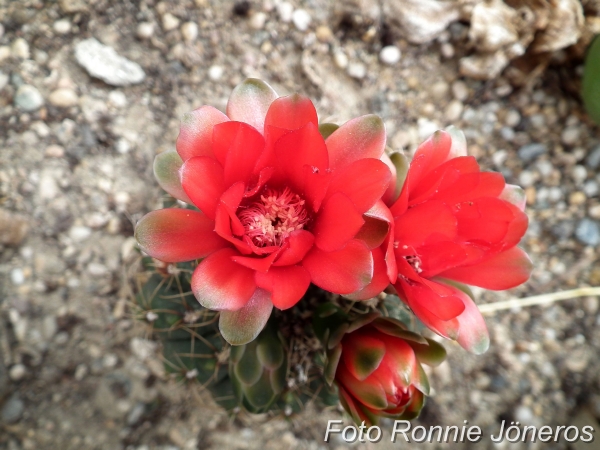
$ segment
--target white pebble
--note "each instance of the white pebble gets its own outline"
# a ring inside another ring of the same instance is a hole
[[[277,5],[277,7],[278,13],[282,22],[287,23],[291,22],[293,14],[294,8],[292,4],[288,2],[282,2]]]
[[[498,150],[492,154],[492,159],[496,167],[501,167],[504,163],[506,160],[508,156],[508,154],[506,150],[500,149],[502,150]]]
[[[65,19],[62,19],[55,22],[54,22],[53,26],[53,30],[57,33],[62,35],[67,34],[71,31],[71,24],[69,20]]]
[[[576,184],[580,184],[584,182],[587,177],[587,170],[584,166],[580,165],[575,165],[572,170],[572,176]]]
[[[51,104],[55,106],[64,108],[74,106],[78,104],[79,99],[75,91],[71,89],[67,88],[60,88],[55,90],[50,94],[48,99]]]
[[[454,99],[448,105],[445,110],[444,114],[446,120],[450,122],[454,122],[458,120],[462,113],[464,107],[463,103],[458,100]]]
[[[535,177],[533,173],[532,172],[527,170],[524,170],[520,173],[519,178],[519,184],[523,187],[529,187],[533,185],[535,181]]]
[[[11,380],[15,381],[19,381],[24,378],[27,372],[27,371],[26,367],[22,364],[16,364],[10,368],[9,372],[9,376]]]
[[[61,158],[64,156],[65,152],[64,148],[62,146],[58,145],[49,145],[45,150],[44,152],[45,156],[53,158]]]
[[[303,31],[307,30],[312,20],[310,14],[306,10],[302,9],[297,9],[292,13],[292,18],[294,25],[298,30]]]
[[[127,104],[127,99],[124,93],[120,91],[114,90],[116,91],[111,91],[108,96],[109,103],[114,106],[118,108],[122,108],[126,106]]]
[[[337,67],[341,69],[344,69],[348,67],[348,58],[344,52],[340,50],[341,51],[336,51],[334,54],[334,61]]]
[[[80,381],[84,379],[88,372],[88,369],[86,365],[82,363],[77,366],[75,371],[74,378],[78,381]]]
[[[449,59],[453,57],[455,55],[455,51],[454,46],[450,43],[443,43],[440,48],[441,53],[444,58]]]
[[[152,23],[147,22],[143,22],[139,24],[138,25],[137,30],[137,34],[138,38],[143,39],[147,39],[151,37],[154,33],[154,24]]]
[[[20,268],[14,268],[11,272],[10,277],[11,275],[11,280],[14,285],[21,285],[24,283],[25,279],[25,275],[22,269]]]
[[[573,145],[578,142],[580,138],[581,132],[579,127],[568,127],[561,133],[561,140],[564,144],[569,145]]]
[[[92,231],[90,228],[83,226],[73,226],[69,231],[69,236],[72,240],[76,242],[80,242],[90,237]]]
[[[215,81],[219,80],[222,76],[224,72],[224,71],[223,67],[216,65],[214,65],[210,67],[208,71],[208,75],[211,80]]]
[[[30,52],[29,45],[25,39],[21,38],[17,38],[12,44],[11,49],[13,56],[20,59],[30,59]]]
[[[118,153],[122,154],[126,154],[127,153],[131,150],[131,145],[126,139],[122,138],[117,141],[115,146]]]
[[[468,98],[469,94],[469,90],[466,84],[462,81],[455,81],[452,85],[451,87],[453,95],[456,99],[461,101],[463,102]]]
[[[176,17],[170,13],[166,13],[162,18],[162,26],[164,31],[170,31],[175,29],[179,26],[180,20]]]
[[[263,28],[265,24],[267,19],[267,15],[263,12],[256,12],[251,15],[249,22],[250,27],[256,30],[259,30]]]
[[[389,45],[382,48],[379,54],[379,57],[382,63],[389,65],[393,65],[397,64],[400,60],[401,56],[401,52],[399,48],[393,45]]]
[[[184,40],[187,42],[191,42],[195,41],[198,36],[198,27],[196,23],[192,22],[187,22],[181,26],[181,32]]]
[[[363,79],[366,75],[367,73],[367,69],[365,65],[361,63],[356,63],[356,62],[348,65],[348,70],[347,68],[348,75],[349,75],[353,78],[359,79]]]

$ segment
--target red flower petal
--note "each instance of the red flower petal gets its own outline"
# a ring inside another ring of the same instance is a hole
[[[379,335],[373,336],[359,330],[344,336],[342,345],[346,348],[342,353],[341,358],[343,363],[353,377],[362,382],[375,371],[376,371],[383,359],[386,352],[386,347],[383,341],[378,339]]]
[[[213,157],[202,156],[189,159],[181,166],[180,175],[182,187],[193,203],[209,217],[214,219],[219,198],[225,189],[223,178],[223,170],[220,164]]]
[[[421,262],[421,267],[423,271],[420,275],[425,278],[431,278],[446,270],[463,265],[470,265],[479,260],[485,255],[484,250],[474,245],[466,244],[460,244],[456,242],[446,241],[420,247],[418,251]]]
[[[213,156],[212,149],[212,143],[213,127],[218,124],[228,121],[229,119],[226,115],[211,106],[203,106],[183,116],[179,135],[176,142],[177,151],[184,162],[188,159],[198,156]]]
[[[329,164],[331,169],[337,169],[350,164],[361,159],[370,158],[380,159],[384,151],[386,139],[385,132],[385,127],[381,118],[375,115],[366,115],[348,121],[335,131],[327,138],[326,142],[329,155]]]
[[[214,232],[214,222],[200,212],[186,209],[177,209],[173,208],[154,211],[147,214],[137,224],[135,234],[137,240],[142,250],[151,256],[162,261],[171,262],[177,262],[188,261],[204,257],[217,250],[226,246],[226,242]]]
[[[526,204],[526,198],[524,190],[520,187],[515,185],[506,184],[503,191],[499,196],[499,198],[504,200],[515,205],[522,211],[524,211]]]
[[[219,330],[226,341],[232,345],[243,345],[252,341],[258,336],[265,326],[271,314],[273,306],[271,302],[269,293],[258,287],[244,307],[235,311],[221,311],[219,319]]]
[[[218,235],[232,243],[238,250],[242,254],[247,255],[252,253],[252,250],[248,243],[245,242],[240,239],[234,237],[231,228],[231,222],[230,215],[227,209],[222,203],[217,206],[215,221],[215,231]]]
[[[220,155],[224,149],[221,145],[225,146],[229,145],[226,151],[224,161],[224,175],[225,185],[228,186],[239,181],[248,182],[252,176],[255,165],[259,157],[264,150],[265,142],[263,136],[254,128],[244,123],[236,122],[229,122],[224,126],[214,127],[222,132],[225,127],[230,134],[228,137],[229,143],[222,141],[215,141],[215,153]]]
[[[502,200],[496,198],[486,197],[461,203],[455,214],[458,221],[457,226],[458,232],[461,238],[469,242],[478,242],[489,245],[493,245],[501,243],[506,236],[510,225],[515,216],[511,207],[522,214],[517,208]],[[523,233],[527,223],[525,221]]]
[[[305,165],[303,168],[304,177],[303,181],[304,189],[304,198],[315,213],[319,211],[324,198],[326,194],[332,175],[330,172],[316,171],[312,166]]]
[[[273,184],[289,184],[292,189],[297,193],[304,193],[304,166],[310,166],[312,170],[317,172],[324,171],[328,168],[328,159],[327,150],[325,143],[316,126],[310,122],[301,129],[290,132],[277,141],[274,147],[276,158],[275,172],[272,179]]]
[[[345,195],[341,193],[336,193],[327,200],[320,211],[312,230],[315,237],[315,244],[322,250],[328,252],[339,250],[351,239],[355,236],[365,222],[364,221],[361,214],[356,210],[352,201]]]
[[[446,295],[442,296],[423,284],[419,283],[404,283],[402,287],[407,296],[408,303],[411,308],[418,303],[420,307],[426,309],[442,321],[447,321],[457,317],[464,311],[465,307],[461,299],[455,295],[456,289],[445,286],[448,290],[450,295]]]
[[[454,239],[457,233],[457,221],[451,209],[442,202],[430,201],[416,206],[408,210],[407,212],[396,219],[394,232],[395,234],[395,239],[401,247],[405,245],[416,247],[426,243],[430,243]]]
[[[354,162],[337,170],[333,174],[326,199],[337,192],[340,192],[348,196],[353,202],[360,213],[363,213],[373,206],[377,200],[379,200],[386,191],[391,179],[391,172],[383,162],[377,159],[365,158]]]
[[[227,106],[227,116],[233,120],[247,123],[252,126],[261,133],[264,133],[264,123],[267,112],[271,104],[277,97],[276,92],[266,83],[261,80],[249,78],[236,87],[231,94]]]
[[[386,264],[383,251],[379,248],[372,249],[372,254],[374,262],[373,277],[371,282],[364,288],[354,293],[345,295],[349,299],[357,301],[362,300],[366,300],[374,297],[383,291],[390,283],[386,269]]]
[[[303,127],[308,123],[312,123],[318,127],[318,119],[316,110],[311,100],[298,94],[294,94],[287,96],[278,98],[271,104],[265,118],[265,126],[272,126],[286,130],[295,130]]]
[[[274,262],[273,266],[284,266],[293,265],[301,262],[304,257],[312,247],[315,239],[313,234],[306,230],[296,230],[290,234],[287,240],[287,246],[279,254],[279,258]]]
[[[371,408],[379,410],[384,409],[388,406],[387,396],[381,384],[375,379],[371,377],[367,380],[360,381],[353,376],[348,369],[345,364],[339,364],[336,374],[336,380],[343,385],[345,389],[361,403]]]
[[[315,247],[305,256],[302,265],[310,272],[312,282],[323,289],[340,294],[347,294],[361,290],[372,281],[373,273],[373,260],[371,252],[363,242],[356,240],[350,240],[343,249],[332,252],[325,252]]]
[[[449,155],[452,143],[451,137],[446,131],[438,131],[429,138],[418,147],[411,162],[404,189],[409,189],[410,193],[415,186],[420,184],[421,180],[430,172],[446,161]]]
[[[193,273],[191,287],[196,298],[202,306],[214,310],[237,310],[245,306],[257,287],[254,280],[254,271],[235,263],[230,258],[237,254],[232,248],[225,248],[214,253],[202,260]]]
[[[272,264],[278,253],[275,251],[268,256],[261,258],[254,257],[250,256],[242,256],[236,255],[231,257],[232,261],[233,261],[243,266],[259,272],[266,272],[270,269]]]
[[[517,247],[514,247],[510,249],[482,260],[476,264],[470,266],[456,267],[439,274],[440,277],[451,279],[464,283],[494,290],[499,290],[510,289],[523,283],[529,279],[532,269],[532,263],[528,256],[524,251]]]
[[[274,306],[282,310],[288,309],[296,304],[306,292],[310,284],[310,275],[302,266],[288,266],[284,267],[271,267],[267,273],[256,272],[255,279],[258,286],[271,292],[271,298]]]
[[[411,289],[411,285],[403,277],[399,277],[398,282],[394,285],[400,297],[409,305],[413,312],[423,323],[426,326],[441,336],[450,339],[457,340],[459,333],[459,323],[457,317],[446,321],[442,320],[428,309],[424,307],[423,303],[419,301],[419,297],[415,297],[415,292]]]

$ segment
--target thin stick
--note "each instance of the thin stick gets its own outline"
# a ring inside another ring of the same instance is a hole
[[[529,306],[550,304],[557,301],[581,297],[588,296],[600,296],[600,287],[583,287],[575,289],[548,294],[543,294],[520,299],[516,298],[505,301],[501,301],[488,304],[479,305],[479,309],[482,314],[491,314],[498,311]]]

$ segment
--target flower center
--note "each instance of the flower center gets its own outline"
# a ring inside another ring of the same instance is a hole
[[[241,210],[238,215],[247,235],[257,247],[276,246],[281,246],[287,237],[294,231],[303,229],[309,220],[305,206],[305,201],[287,187],[282,191],[267,189],[260,198]]]

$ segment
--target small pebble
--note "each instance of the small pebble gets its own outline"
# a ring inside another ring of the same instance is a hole
[[[175,29],[179,27],[180,21],[179,19],[170,13],[167,13],[162,16],[162,27],[164,31],[170,31]]]
[[[454,82],[451,87],[452,93],[454,97],[455,98],[460,101],[464,103],[467,99],[469,96],[469,90],[465,82],[459,80]]]
[[[10,424],[17,422],[21,418],[25,408],[24,402],[22,401],[17,393],[14,393],[4,404],[0,412],[0,420],[5,423]]]
[[[65,19],[62,19],[55,22],[54,22],[53,26],[53,30],[57,33],[63,35],[70,33],[71,29],[71,24],[69,20]]]
[[[44,104],[44,100],[41,94],[38,89],[31,85],[23,84],[18,89],[14,98],[14,103],[16,107],[24,111],[28,112],[32,112],[37,110]]]
[[[579,191],[578,191],[571,193],[569,197],[569,203],[572,205],[579,206],[585,203],[586,201],[586,196],[583,192]]]
[[[349,61],[348,58],[344,52],[340,50],[339,50],[334,53],[334,62],[338,68],[342,69],[346,69],[348,66]]]
[[[571,173],[572,177],[576,184],[580,184],[584,182],[587,177],[587,171],[585,167],[581,165],[575,165],[573,168]]]
[[[27,372],[27,371],[26,367],[22,364],[15,364],[15,365],[11,367],[9,371],[9,375],[10,379],[14,381],[18,381],[22,380],[25,376]]]
[[[518,155],[520,159],[526,162],[532,161],[539,156],[548,152],[548,148],[545,144],[537,143],[531,143],[533,144],[528,144],[521,147],[518,151]]]
[[[391,66],[396,64],[400,61],[401,57],[401,52],[399,48],[393,45],[389,45],[382,48],[379,54],[380,61],[385,64]]]
[[[25,279],[25,275],[23,269],[19,267],[12,269],[10,273],[12,283],[15,285],[21,285],[24,283]]]
[[[62,146],[58,145],[51,145],[47,147],[46,148],[44,152],[45,156],[55,158],[60,158],[64,156],[65,152],[64,148]]]
[[[255,12],[250,16],[249,23],[250,27],[256,30],[259,30],[263,28],[265,24],[267,19],[267,15],[263,12]]]
[[[196,40],[198,36],[198,25],[194,22],[185,22],[181,27],[181,31],[183,38],[186,42],[192,42]]]
[[[21,38],[17,38],[13,42],[11,46],[11,51],[12,55],[16,58],[23,59],[30,59],[30,52],[29,45],[25,39]]]
[[[224,72],[224,71],[223,67],[216,65],[214,65],[210,67],[208,71],[208,75],[211,80],[215,81],[219,80],[222,76]]]
[[[108,98],[110,104],[118,108],[122,108],[126,106],[127,106],[127,98],[126,96],[123,92],[115,90],[109,93]]]
[[[578,224],[575,231],[575,235],[579,241],[586,245],[593,246],[597,246],[600,242],[600,227],[597,221],[592,220],[587,218],[583,218]]]
[[[287,23],[291,22],[294,10],[294,8],[292,4],[288,2],[282,2],[277,5],[278,14],[282,22]]]
[[[298,9],[293,12],[292,16],[292,20],[296,28],[300,31],[306,31],[309,27],[312,19],[310,15],[306,10],[302,9]]]
[[[444,58],[449,59],[453,58],[455,54],[455,50],[453,45],[450,43],[443,43],[440,48],[441,53]]]
[[[356,79],[362,79],[366,76],[367,72],[367,69],[365,65],[361,63],[356,62],[352,62],[354,63],[349,64],[347,70],[349,76]]]
[[[597,145],[597,146],[593,148],[587,157],[585,161],[587,166],[588,167],[593,170],[600,168],[600,145]]]
[[[77,366],[75,370],[74,377],[77,381],[79,381],[83,380],[88,373],[88,369],[86,365],[82,363]]]
[[[92,231],[90,228],[83,226],[73,226],[69,231],[69,236],[72,240],[76,242],[80,242],[90,237]]]
[[[534,173],[528,170],[524,170],[520,173],[519,178],[519,184],[523,187],[527,187],[532,186],[535,182],[535,178]]]
[[[564,144],[569,145],[573,145],[579,142],[581,134],[581,129],[578,127],[572,126],[574,127],[569,127],[565,128],[561,134],[561,140]]]
[[[51,104],[55,106],[65,108],[77,105],[79,100],[78,96],[74,90],[67,88],[59,88],[54,91],[49,95],[48,99]]]
[[[600,219],[600,205],[593,205],[595,206],[591,206],[588,211],[589,216],[595,219]]]
[[[154,33],[154,24],[152,23],[147,22],[143,22],[139,24],[138,23],[137,31],[136,33],[139,39],[147,39],[151,37]]]
[[[326,25],[322,25],[316,28],[315,34],[318,40],[323,43],[327,43],[331,41],[333,38],[333,33],[331,29],[327,26]]]
[[[454,99],[449,103],[444,112],[445,119],[449,122],[454,122],[460,119],[464,107],[463,103],[458,100]]]
[[[585,182],[583,187],[583,191],[588,198],[596,197],[600,192],[600,187],[598,183],[594,180],[590,180],[586,182]]]

